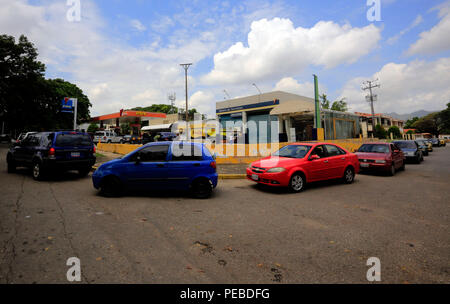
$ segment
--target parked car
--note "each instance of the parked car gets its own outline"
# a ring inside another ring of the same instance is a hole
[[[0,134],[0,143],[11,143],[11,139],[9,135],[7,134]]]
[[[94,135],[94,142],[97,143],[100,141],[103,143],[119,143],[123,142],[123,137],[116,134],[115,132],[111,131],[96,131]]]
[[[407,161],[412,161],[419,164],[423,161],[423,154],[417,143],[413,140],[402,140],[400,141],[393,141],[394,144],[400,148],[403,152],[405,156]]]
[[[170,132],[159,132],[152,138],[156,141],[174,141],[177,137],[178,136],[174,133]]]
[[[126,135],[121,139],[120,143],[125,144],[125,143],[130,144],[139,144],[141,143],[141,139],[140,136],[134,134],[132,135]]]
[[[90,137],[87,133],[75,132],[43,132],[29,135],[19,143],[12,146],[8,152],[7,157],[7,161],[8,173],[13,173],[17,167],[23,166],[32,168],[33,178],[40,181],[45,175],[50,173],[55,170],[78,170],[81,176],[86,176],[90,171],[96,160],[95,153],[95,147]]]
[[[433,151],[433,147],[431,141],[426,139],[416,139],[416,141],[424,145],[426,148],[428,152],[432,152]]]
[[[415,140],[417,144],[418,144],[420,149],[421,149],[424,156],[428,156],[429,154],[429,143],[419,139],[420,140]]]
[[[446,145],[446,140],[444,139],[439,139],[440,143],[440,145],[445,147]]]
[[[103,164],[94,172],[92,177],[94,188],[99,189],[102,194],[106,196],[119,196],[127,190],[141,190],[145,189],[162,190],[170,190],[174,189],[183,190],[190,190],[198,198],[206,198],[210,196],[218,181],[218,175],[216,171],[216,163],[214,158],[205,145],[199,143],[167,142],[160,142],[156,143],[150,143],[137,149],[121,158],[113,160]]]
[[[405,157],[402,151],[395,144],[389,143],[375,143],[363,144],[355,153],[358,158],[361,170],[374,170],[383,171],[388,173],[392,176],[395,175],[396,171],[405,169]]]
[[[354,179],[355,174],[359,172],[359,166],[358,159],[356,155],[347,151],[338,145],[327,143],[296,143],[285,146],[270,156],[257,161],[250,164],[246,171],[248,179],[261,184],[278,187],[287,187],[293,192],[298,192],[303,191],[307,183],[324,180],[341,178],[346,183],[352,183]]]
[[[431,138],[432,145],[438,147],[442,146],[441,145],[441,143],[439,139],[437,138]]]

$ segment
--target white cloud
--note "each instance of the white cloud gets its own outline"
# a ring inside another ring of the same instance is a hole
[[[130,22],[131,26],[135,29],[141,32],[146,30],[146,27],[141,23],[142,22],[136,19],[132,19]]]
[[[297,73],[309,65],[320,65],[331,68],[344,63],[353,63],[376,47],[381,36],[381,30],[372,24],[362,28],[353,28],[347,24],[341,26],[333,22],[319,22],[312,28],[295,27],[289,19],[274,18],[270,20],[262,19],[251,24],[251,29],[248,35],[248,47],[241,42],[236,43],[223,52],[217,53],[214,57],[214,68],[210,73],[203,77],[203,82],[207,84],[248,82],[256,80],[279,77],[288,74]]]
[[[215,101],[216,103],[215,95],[211,92],[199,90],[194,93],[189,97],[188,104],[189,108],[195,108],[199,112],[203,114],[207,114],[209,118],[215,117]],[[185,98],[177,100],[176,106],[181,108],[185,108]]]
[[[437,54],[441,52],[450,50],[450,1],[448,1],[438,8],[439,12],[438,16],[441,18],[440,22],[435,26],[431,30],[420,33],[420,37],[415,43],[411,45],[406,54],[412,55],[421,54]]]
[[[401,37],[423,22],[423,17],[420,15],[418,15],[414,21],[405,29],[396,35],[388,39],[387,42],[389,44],[393,44],[398,41]]]
[[[300,95],[307,97],[314,98],[314,84],[311,82],[300,83],[295,79],[291,77],[286,77],[281,79],[281,80],[277,82],[273,90],[274,91],[284,91]],[[326,89],[324,88],[319,84],[319,90],[320,94],[326,93]]]
[[[352,111],[370,112],[370,105],[364,100],[367,93],[361,90],[362,82],[365,80],[378,78],[381,85],[380,88],[374,89],[374,93],[378,95],[378,100],[375,104],[375,112],[385,112],[410,113],[417,110],[438,110],[443,109],[450,100],[450,88],[448,84],[450,77],[450,58],[442,58],[431,62],[415,60],[406,64],[388,63],[378,72],[371,76],[366,78],[362,77],[355,78],[347,82],[343,89],[340,97],[346,97]]]

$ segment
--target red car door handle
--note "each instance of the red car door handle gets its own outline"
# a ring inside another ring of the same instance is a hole
[[[324,160],[324,163],[328,163],[328,160]]]
[[[347,158],[343,157],[340,159],[344,160]]]

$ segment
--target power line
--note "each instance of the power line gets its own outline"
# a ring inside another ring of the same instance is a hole
[[[376,88],[380,88],[380,84],[378,82],[378,79],[365,81],[364,80],[363,85],[361,88],[363,91],[369,90],[369,95],[366,96],[366,101],[370,103],[371,107],[372,121],[372,131],[374,134],[375,128],[375,118],[374,107],[373,102],[377,100],[377,95],[375,94],[374,96],[372,89]]]

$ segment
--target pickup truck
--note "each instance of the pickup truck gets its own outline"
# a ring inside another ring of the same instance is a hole
[[[116,134],[115,132],[111,131],[96,131],[94,135],[94,143],[98,143],[100,141],[103,143],[124,143],[124,139],[123,137]]]

